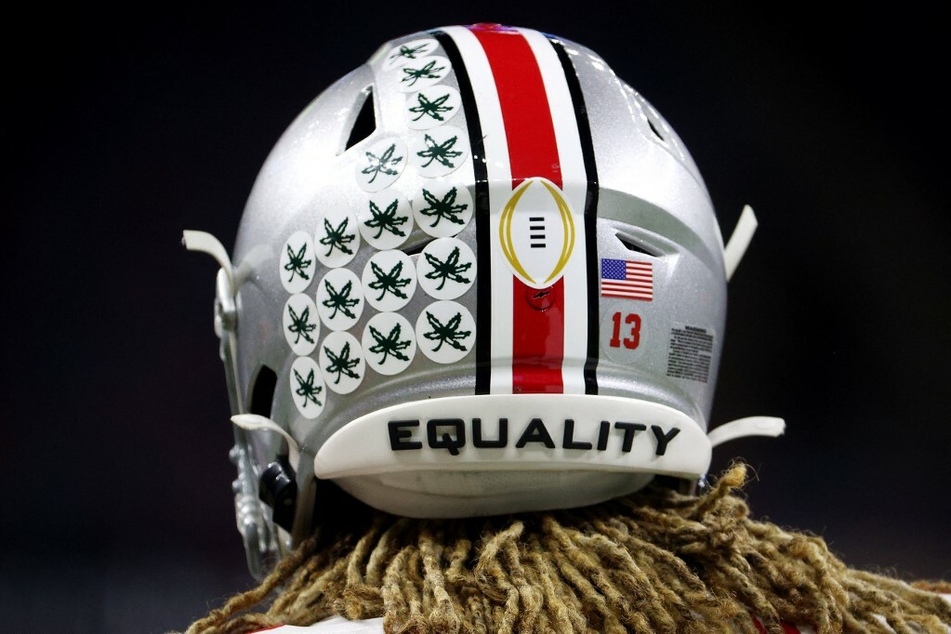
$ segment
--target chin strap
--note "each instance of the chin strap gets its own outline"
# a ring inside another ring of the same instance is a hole
[[[235,507],[237,527],[243,538],[249,570],[256,579],[263,579],[279,557],[279,545],[265,505],[260,501],[258,479],[253,463],[246,429],[238,425],[234,425],[235,444],[229,453],[229,458],[237,466],[238,474],[232,486],[235,497]],[[217,274],[214,324],[215,332],[220,340],[219,353],[225,368],[231,411],[235,417],[249,416],[243,410],[244,400],[241,393],[236,362],[236,337],[237,317],[234,284],[234,270],[226,249],[217,238],[206,232],[185,230],[183,234],[183,244],[189,251],[208,253],[222,266]]]

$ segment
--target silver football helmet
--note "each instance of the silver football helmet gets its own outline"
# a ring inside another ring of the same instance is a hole
[[[592,504],[637,490],[658,473],[696,482],[708,470],[712,445],[734,436],[780,433],[783,421],[767,418],[744,419],[707,431],[724,330],[727,281],[756,225],[748,210],[726,249],[702,177],[677,135],[656,110],[586,47],[536,31],[491,25],[449,27],[410,35],[385,44],[370,60],[323,92],[286,130],[260,172],[241,220],[233,260],[211,235],[186,231],[186,246],[215,254],[220,263],[215,317],[235,413],[238,520],[255,574],[263,572],[267,559],[308,535],[322,512],[316,483],[329,480],[372,507],[412,517],[474,516]]]

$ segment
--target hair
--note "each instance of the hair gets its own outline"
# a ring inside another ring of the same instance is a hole
[[[831,553],[823,539],[751,519],[748,506],[736,491],[746,480],[746,466],[732,466],[707,493],[696,497],[654,484],[633,495],[584,508],[501,517],[458,520],[415,520],[374,512],[364,524],[306,540],[256,588],[235,596],[190,627],[187,634],[251,632],[281,624],[308,625],[334,615],[360,620],[382,616],[385,632],[441,633],[474,632],[759,632],[750,615],[755,615],[768,632],[783,633],[782,623],[810,625],[820,632],[944,632],[951,623],[951,607],[937,592],[951,592],[951,584],[942,581],[911,584],[886,576],[849,568]]]

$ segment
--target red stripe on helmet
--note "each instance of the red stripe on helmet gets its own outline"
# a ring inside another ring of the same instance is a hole
[[[516,30],[503,27],[477,25],[470,28],[484,49],[497,89],[508,146],[513,189],[527,178],[542,176],[562,188],[562,174],[549,102],[538,63],[528,41]],[[542,290],[531,288],[513,275],[513,314],[512,389],[514,393],[563,393],[562,367],[564,352],[564,282],[561,278],[551,287]]]

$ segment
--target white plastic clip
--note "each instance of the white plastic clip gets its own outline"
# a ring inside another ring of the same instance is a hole
[[[744,255],[749,245],[758,225],[753,209],[747,204],[743,209],[732,234],[724,249],[724,263],[726,279],[729,281]]]
[[[209,254],[217,261],[228,277],[229,287],[232,282],[232,265],[226,249],[216,237],[209,233],[201,231],[189,230],[184,230],[182,242],[189,251],[202,252]]]
[[[753,416],[739,419],[723,424],[710,431],[707,436],[712,448],[725,442],[746,436],[763,436],[776,437],[785,432],[785,422],[781,418],[762,416]]]
[[[266,417],[255,414],[240,414],[231,417],[232,422],[241,429],[252,431],[264,430],[276,432],[285,439],[288,445],[289,455],[289,460],[292,467],[297,470],[299,466],[299,457],[300,455],[299,446],[294,438],[285,430],[272,420]]]

